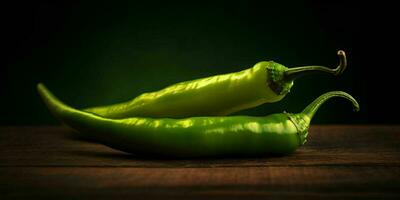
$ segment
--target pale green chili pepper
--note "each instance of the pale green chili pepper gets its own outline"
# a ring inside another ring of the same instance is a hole
[[[59,101],[44,85],[38,84],[38,91],[51,112],[62,122],[85,135],[103,144],[119,150],[135,154],[140,154],[175,157],[242,156],[260,156],[272,154],[284,154],[291,153],[306,142],[311,119],[320,106],[327,100],[333,97],[342,97],[352,102],[355,110],[359,110],[359,106],[355,99],[345,92],[337,91],[325,93],[316,99],[304,109],[301,113],[295,114],[286,113],[274,114],[263,117],[237,116],[211,117],[195,117],[182,119],[160,118],[144,118],[138,117],[122,119],[112,119],[106,118],[72,108]]]
[[[221,116],[230,114],[245,109],[255,107],[262,104],[275,102],[280,100],[285,97],[293,85],[293,81],[300,76],[316,72],[323,72],[338,75],[344,71],[347,65],[345,51],[338,51],[338,55],[340,59],[339,65],[336,69],[332,69],[321,66],[308,66],[292,68],[288,68],[282,65],[272,61],[265,61],[257,63],[254,67],[238,72],[214,76],[175,84],[158,91],[149,93],[145,93],[129,101],[113,105],[96,107],[83,109],[85,111],[108,118],[147,117],[163,117],[180,118],[198,116]]]

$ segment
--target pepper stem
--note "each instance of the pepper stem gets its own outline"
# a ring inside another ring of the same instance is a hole
[[[333,69],[322,66],[306,66],[290,68],[284,73],[284,79],[290,81],[294,80],[304,75],[305,75],[316,72],[324,72],[332,74],[336,76],[342,74],[345,69],[346,69],[347,65],[347,61],[345,52],[342,50],[338,50],[337,54],[339,58],[339,64],[337,68]]]
[[[307,106],[301,113],[309,117],[310,121],[314,115],[319,108],[324,102],[333,97],[341,97],[346,99],[352,102],[354,111],[359,111],[359,105],[358,103],[352,96],[345,92],[339,91],[331,91],[333,92],[328,92],[320,96]]]

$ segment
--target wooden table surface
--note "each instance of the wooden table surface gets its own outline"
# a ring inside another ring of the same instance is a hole
[[[0,127],[0,199],[79,199],[83,198],[102,199],[237,199],[312,199],[400,199],[400,126],[385,126],[313,125],[310,130],[309,141],[306,145],[298,149],[294,154],[282,157],[258,158],[175,160],[137,157],[111,149],[105,146],[77,139],[71,131],[63,127]]]

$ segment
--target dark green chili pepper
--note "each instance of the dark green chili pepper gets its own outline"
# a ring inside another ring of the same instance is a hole
[[[183,119],[159,118],[140,118],[112,119],[106,118],[72,108],[59,101],[44,85],[38,84],[38,91],[51,112],[65,124],[103,144],[119,150],[136,154],[158,155],[172,157],[193,157],[216,156],[260,156],[270,154],[286,154],[292,152],[305,143],[311,119],[320,106],[327,100],[333,97],[342,97],[351,101],[356,111],[360,107],[355,99],[345,92],[336,91],[323,94],[306,107],[301,113],[295,114],[283,113],[270,115],[263,117],[237,116],[213,117],[195,117]]]
[[[293,80],[303,75],[315,72],[323,72],[338,75],[342,73],[346,67],[346,57],[344,51],[338,51],[338,55],[340,59],[340,65],[335,69],[331,69],[321,66],[308,66],[292,68],[288,68],[272,61],[265,61],[257,63],[254,67],[238,72],[214,76],[175,84],[159,91],[149,93],[145,93],[127,102],[106,106],[83,109],[85,111],[108,118],[147,117],[163,117],[180,118],[198,116],[216,116],[227,115],[245,109],[268,103],[279,101],[289,92],[293,84]]]

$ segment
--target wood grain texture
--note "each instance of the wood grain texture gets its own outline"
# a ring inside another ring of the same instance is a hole
[[[400,126],[369,126],[321,125],[311,127],[309,142],[293,154],[281,157],[177,160],[146,158],[127,154],[101,145],[78,139],[72,131],[62,127],[0,127],[0,199],[28,199],[41,198],[76,199],[85,198],[108,199],[119,198],[152,199],[205,199],[281,199],[396,199],[400,198]]]
[[[61,167],[53,168],[49,167],[17,168],[3,168],[0,174],[5,183],[0,190],[3,195],[14,198],[20,197],[22,198],[49,192],[49,194],[72,198],[80,196],[93,197],[122,197],[126,196],[143,197],[161,197],[168,196],[172,198],[187,197],[205,197],[232,198],[238,195],[244,197],[262,197],[299,196],[306,197],[322,195],[328,197],[333,194],[333,197],[348,198],[362,197],[364,198],[397,196],[400,188],[399,184],[400,168],[396,167],[375,168],[371,167],[358,167],[357,170],[347,167],[248,167],[194,168],[132,168],[128,167],[114,168],[98,168],[90,167],[80,168]]]

